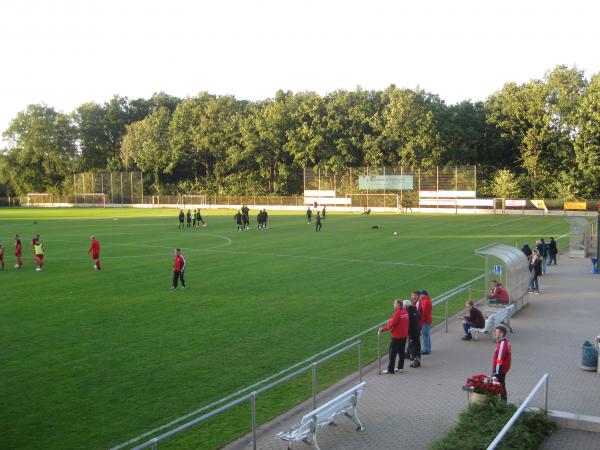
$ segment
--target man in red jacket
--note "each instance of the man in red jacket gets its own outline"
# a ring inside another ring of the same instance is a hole
[[[507,331],[506,326],[500,325],[495,328],[495,336],[497,341],[497,345],[494,353],[493,366],[493,374],[503,386],[503,393],[500,398],[505,402],[507,401],[507,396],[505,380],[507,374],[510,369],[511,363],[511,346],[506,337]]]
[[[407,311],[402,308],[402,299],[397,299],[393,301],[395,310],[387,325],[379,329],[380,333],[384,331],[391,330],[391,335],[392,337],[389,349],[389,358],[388,369],[383,373],[394,374],[394,372],[402,373],[403,371],[405,351],[409,325],[409,316]],[[397,369],[394,369],[396,357],[396,355],[399,355],[399,360]]]
[[[425,355],[429,354],[431,351],[431,344],[430,331],[432,323],[432,302],[429,296],[427,291],[423,290],[421,292],[419,303],[420,301],[421,313],[420,318],[421,326],[422,348],[422,354]]]
[[[184,257],[181,253],[181,251],[178,247],[175,251],[175,256],[173,270],[173,287],[171,288],[174,292],[177,288],[179,278],[182,285],[182,289],[186,289],[186,285],[184,277],[186,262]]]
[[[509,295],[507,291],[502,284],[497,282],[496,280],[491,280],[491,290],[490,294],[488,294],[487,298],[490,304],[495,304],[493,303],[500,304],[509,304]]]

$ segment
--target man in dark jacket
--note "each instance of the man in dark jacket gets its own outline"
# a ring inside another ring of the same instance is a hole
[[[421,366],[420,359],[421,356],[420,351],[420,335],[419,314],[416,306],[412,305],[411,300],[403,300],[403,308],[408,312],[409,318],[408,345],[408,355],[412,362],[409,366],[415,368]]]
[[[474,306],[474,302],[470,299],[466,304],[468,315],[463,316],[459,319],[463,321],[463,327],[465,335],[461,340],[471,340],[472,336],[470,332],[470,328],[483,328],[485,325],[485,319],[482,313],[479,309]]]
[[[528,244],[529,243],[525,243],[521,249],[522,251],[528,259],[530,261],[533,253],[531,249]]]
[[[548,245],[549,261],[548,265],[551,266],[553,261],[555,266],[557,265],[557,256],[558,252],[557,243],[553,237],[551,237]]]

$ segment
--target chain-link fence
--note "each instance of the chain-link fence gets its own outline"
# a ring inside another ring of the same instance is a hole
[[[107,203],[114,204],[123,204],[146,203],[144,192],[144,175],[140,172],[126,172],[94,173],[93,172],[74,174],[71,189],[72,195],[85,197],[94,194],[104,194]]]

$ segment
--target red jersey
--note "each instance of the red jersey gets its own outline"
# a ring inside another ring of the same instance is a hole
[[[511,362],[511,346],[506,338],[502,338],[497,344],[494,355],[493,366],[493,373],[506,373],[510,370]]]
[[[391,330],[392,337],[397,339],[404,338],[408,337],[409,323],[409,316],[408,311],[401,308],[400,309],[396,309],[386,326],[382,328],[382,331]]]
[[[22,256],[22,249],[21,240],[19,239],[18,238],[15,242],[15,256]]]
[[[421,327],[424,323],[432,324],[432,304],[430,296],[423,295],[420,299],[420,305],[421,309],[420,312],[420,323]]]
[[[502,285],[498,284],[497,284],[491,293],[491,296],[500,302],[504,303],[508,303],[509,301],[509,295],[507,291]]]
[[[184,272],[185,268],[185,258],[181,255],[176,255],[174,261],[174,266],[173,271],[176,272]]]
[[[94,239],[91,244],[88,253],[91,252],[92,252],[93,255],[99,255],[100,248],[99,241],[96,239]]]

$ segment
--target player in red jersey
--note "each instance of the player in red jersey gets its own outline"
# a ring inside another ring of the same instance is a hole
[[[186,285],[184,277],[185,268],[186,266],[186,262],[184,257],[181,253],[181,251],[178,247],[175,251],[175,256],[173,270],[173,287],[171,288],[174,292],[176,289],[178,284],[178,280],[181,279],[182,288],[185,289]]]
[[[15,249],[14,253],[17,261],[17,263],[14,268],[21,269],[22,269],[22,246],[20,238],[18,234],[16,234],[15,237]]]
[[[5,248],[0,242],[0,266],[1,270],[4,270],[5,266],[4,259]]]
[[[100,264],[99,256],[100,250],[100,245],[98,241],[95,236],[96,235],[92,235],[91,238],[92,242],[88,251],[88,256],[91,252],[94,263],[94,267],[97,272],[101,269]]]

